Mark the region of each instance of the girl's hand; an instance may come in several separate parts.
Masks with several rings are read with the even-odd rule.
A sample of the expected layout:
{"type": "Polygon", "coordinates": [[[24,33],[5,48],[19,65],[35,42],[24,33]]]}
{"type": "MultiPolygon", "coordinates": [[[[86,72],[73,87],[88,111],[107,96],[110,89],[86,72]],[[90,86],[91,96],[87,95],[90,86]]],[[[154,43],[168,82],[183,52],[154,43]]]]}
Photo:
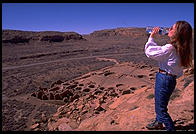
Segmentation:
{"type": "Polygon", "coordinates": [[[155,35],[159,32],[160,28],[161,27],[154,27],[150,36],[150,37],[154,38],[155,35]]]}

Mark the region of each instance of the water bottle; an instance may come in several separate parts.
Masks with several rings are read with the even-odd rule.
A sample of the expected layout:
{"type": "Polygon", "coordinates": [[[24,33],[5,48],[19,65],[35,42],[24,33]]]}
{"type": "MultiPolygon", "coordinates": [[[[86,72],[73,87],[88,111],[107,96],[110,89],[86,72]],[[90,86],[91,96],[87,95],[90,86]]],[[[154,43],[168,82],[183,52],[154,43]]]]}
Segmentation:
{"type": "MultiPolygon", "coordinates": [[[[159,34],[162,35],[167,35],[169,31],[165,28],[161,27],[160,26],[159,34]]],[[[154,27],[150,26],[146,27],[146,31],[148,34],[152,34],[151,33],[154,27]]]]}

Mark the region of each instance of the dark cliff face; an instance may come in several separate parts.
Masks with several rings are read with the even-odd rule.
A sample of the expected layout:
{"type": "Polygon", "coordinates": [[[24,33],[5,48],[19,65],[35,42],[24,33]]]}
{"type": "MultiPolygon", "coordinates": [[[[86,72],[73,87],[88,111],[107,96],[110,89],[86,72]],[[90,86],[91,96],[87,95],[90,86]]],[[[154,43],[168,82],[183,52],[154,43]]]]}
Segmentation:
{"type": "Polygon", "coordinates": [[[14,44],[21,43],[29,43],[31,41],[39,41],[56,42],[61,42],[71,40],[85,40],[82,35],[79,34],[75,32],[59,32],[53,31],[35,32],[29,31],[11,30],[3,30],[2,33],[2,43],[10,43],[14,44]]]}

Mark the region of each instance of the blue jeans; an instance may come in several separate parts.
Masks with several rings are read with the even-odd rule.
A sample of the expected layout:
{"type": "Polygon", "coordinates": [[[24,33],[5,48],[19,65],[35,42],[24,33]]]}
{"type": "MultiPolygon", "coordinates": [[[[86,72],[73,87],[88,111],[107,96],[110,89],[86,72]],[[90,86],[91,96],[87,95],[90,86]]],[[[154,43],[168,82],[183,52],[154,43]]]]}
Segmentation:
{"type": "Polygon", "coordinates": [[[169,100],[172,93],[175,88],[176,84],[176,78],[170,75],[167,75],[157,72],[156,76],[155,91],[155,104],[156,120],[159,122],[164,124],[167,131],[174,131],[176,130],[173,122],[170,116],[167,111],[169,110],[167,108],[169,100]]]}

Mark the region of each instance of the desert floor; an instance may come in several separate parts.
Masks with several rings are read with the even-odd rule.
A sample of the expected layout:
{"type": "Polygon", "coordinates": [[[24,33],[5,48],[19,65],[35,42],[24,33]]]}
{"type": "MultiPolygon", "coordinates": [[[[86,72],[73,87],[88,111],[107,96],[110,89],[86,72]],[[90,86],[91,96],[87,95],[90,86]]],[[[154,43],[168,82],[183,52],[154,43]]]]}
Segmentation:
{"type": "MultiPolygon", "coordinates": [[[[155,74],[157,67],[157,63],[146,57],[143,50],[148,37],[146,36],[139,38],[136,37],[132,39],[122,38],[98,38],[94,39],[87,35],[86,34],[87,41],[73,41],[61,43],[34,43],[34,42],[26,44],[3,44],[2,47],[2,131],[8,131],[41,130],[48,130],[48,123],[44,122],[38,130],[31,127],[44,117],[51,118],[56,113],[59,107],[65,105],[65,101],[45,100],[41,100],[31,95],[41,89],[47,89],[51,88],[51,85],[59,80],[65,83],[87,74],[91,74],[95,71],[102,71],[104,73],[108,73],[102,70],[112,67],[119,66],[118,70],[114,70],[119,77],[122,77],[122,82],[117,84],[120,84],[126,81],[125,85],[130,84],[127,88],[133,87],[134,90],[146,87],[153,89],[153,85],[155,74]],[[127,81],[125,76],[134,75],[134,81],[127,81]],[[126,67],[130,70],[123,69],[124,64],[126,67]],[[149,71],[154,72],[149,76],[149,71]]],[[[107,88],[107,82],[102,79],[105,84],[101,83],[101,80],[97,78],[96,81],[103,87],[107,88]]],[[[112,78],[108,79],[108,84],[113,87],[117,87],[116,82],[112,86],[112,78]]],[[[157,41],[163,43],[167,42],[163,38],[162,40],[157,41]]],[[[111,101],[115,98],[111,98],[107,101],[111,101]]],[[[189,79],[193,82],[193,77],[189,79]]],[[[71,125],[76,128],[77,125],[71,125]]],[[[112,76],[109,73],[108,76],[112,76]]]]}

